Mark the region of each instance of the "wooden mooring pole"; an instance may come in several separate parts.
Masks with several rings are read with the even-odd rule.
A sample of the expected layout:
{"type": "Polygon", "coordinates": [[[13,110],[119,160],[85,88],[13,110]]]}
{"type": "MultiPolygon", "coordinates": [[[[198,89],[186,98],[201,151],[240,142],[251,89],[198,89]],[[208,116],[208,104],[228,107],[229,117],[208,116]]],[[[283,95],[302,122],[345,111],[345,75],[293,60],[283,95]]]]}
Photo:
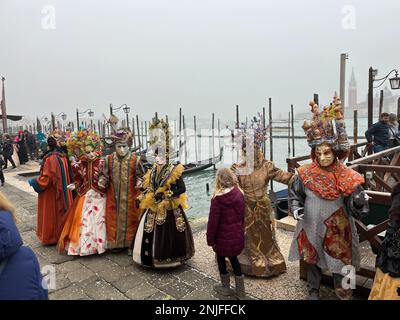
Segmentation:
{"type": "Polygon", "coordinates": [[[136,119],[132,118],[132,128],[133,142],[135,150],[137,146],[136,140],[135,127],[135,120],[136,119]]]}
{"type": "Polygon", "coordinates": [[[291,114],[289,111],[288,116],[288,155],[290,158],[291,150],[291,127],[290,129],[291,121],[291,114]]]}
{"type": "MultiPolygon", "coordinates": [[[[273,146],[272,129],[272,99],[270,96],[269,101],[269,121],[270,141],[270,160],[272,163],[273,159],[273,146]]],[[[273,191],[273,182],[271,178],[270,186],[272,191],[273,191]]]]}
{"type": "Polygon", "coordinates": [[[197,123],[196,116],[194,116],[194,127],[195,137],[194,135],[195,142],[194,140],[195,144],[195,154],[196,164],[198,161],[198,154],[197,137],[197,123]]]}
{"type": "Polygon", "coordinates": [[[292,156],[295,157],[295,145],[294,128],[294,108],[292,103],[291,106],[291,122],[292,138],[292,156]]]}
{"type": "Polygon", "coordinates": [[[379,111],[379,116],[378,118],[379,120],[382,113],[383,107],[384,95],[384,91],[382,90],[380,90],[380,96],[379,111]]]}
{"type": "Polygon", "coordinates": [[[353,119],[353,136],[354,144],[357,144],[358,142],[358,111],[356,110],[354,110],[353,119]]]}
{"type": "MultiPolygon", "coordinates": [[[[266,120],[265,107],[263,107],[262,118],[263,116],[262,123],[264,129],[266,126],[266,120]]],[[[265,156],[266,152],[266,139],[263,143],[263,153],[265,156]]]]}
{"type": "Polygon", "coordinates": [[[139,118],[138,114],[137,116],[136,114],[136,125],[137,129],[138,145],[141,150],[142,148],[142,146],[140,134],[139,118]]]}

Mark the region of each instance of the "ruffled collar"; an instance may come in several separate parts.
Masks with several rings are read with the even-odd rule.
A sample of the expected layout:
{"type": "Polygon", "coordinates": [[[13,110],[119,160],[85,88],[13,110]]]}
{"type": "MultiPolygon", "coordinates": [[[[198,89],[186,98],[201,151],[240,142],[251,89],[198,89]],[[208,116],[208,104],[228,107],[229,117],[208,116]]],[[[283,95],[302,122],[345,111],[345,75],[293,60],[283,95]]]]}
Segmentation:
{"type": "Polygon", "coordinates": [[[335,200],[339,198],[341,194],[345,196],[351,195],[357,187],[365,182],[364,177],[352,169],[340,163],[336,163],[327,168],[322,168],[315,160],[313,163],[304,165],[297,169],[300,178],[303,184],[317,195],[318,197],[329,200],[335,200]]]}

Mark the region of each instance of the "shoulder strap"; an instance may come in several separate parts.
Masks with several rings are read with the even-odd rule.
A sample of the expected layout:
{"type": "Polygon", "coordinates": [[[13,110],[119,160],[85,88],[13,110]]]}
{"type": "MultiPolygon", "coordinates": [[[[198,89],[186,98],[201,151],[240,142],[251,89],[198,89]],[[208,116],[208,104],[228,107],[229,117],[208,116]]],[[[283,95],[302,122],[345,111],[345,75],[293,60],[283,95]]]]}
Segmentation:
{"type": "Polygon", "coordinates": [[[7,264],[8,260],[8,258],[4,259],[0,262],[0,276],[2,272],[5,268],[7,264]]]}

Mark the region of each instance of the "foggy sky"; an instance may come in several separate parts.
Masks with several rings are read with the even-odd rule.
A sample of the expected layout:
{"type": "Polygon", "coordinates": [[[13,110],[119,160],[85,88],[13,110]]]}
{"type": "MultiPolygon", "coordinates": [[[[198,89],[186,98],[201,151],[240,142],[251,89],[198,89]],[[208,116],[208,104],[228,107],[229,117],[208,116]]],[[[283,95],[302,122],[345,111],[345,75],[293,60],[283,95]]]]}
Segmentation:
{"type": "Polygon", "coordinates": [[[157,111],[162,115],[177,116],[179,106],[183,108],[184,113],[207,117],[214,111],[219,118],[234,118],[234,106],[239,103],[242,112],[251,115],[267,105],[268,97],[272,97],[274,114],[287,114],[292,102],[296,113],[305,111],[314,92],[320,93],[320,101],[328,103],[335,90],[339,91],[339,53],[348,53],[346,89],[354,66],[358,87],[359,100],[365,100],[369,65],[378,68],[381,77],[394,68],[400,68],[399,58],[400,46],[398,39],[400,2],[395,0],[341,1],[325,0],[281,1],[253,0],[74,0],[0,0],[0,74],[6,77],[7,106],[9,114],[23,114],[31,117],[47,115],[52,111],[56,113],[67,112],[69,121],[75,119],[74,110],[93,107],[97,119],[103,112],[107,114],[110,102],[117,106],[126,103],[132,107],[134,113],[148,119],[157,111]],[[41,28],[44,15],[41,11],[47,4],[55,7],[56,28],[48,30],[41,28]],[[346,14],[342,12],[344,5],[355,6],[355,29],[345,29],[342,24],[346,14]]]}

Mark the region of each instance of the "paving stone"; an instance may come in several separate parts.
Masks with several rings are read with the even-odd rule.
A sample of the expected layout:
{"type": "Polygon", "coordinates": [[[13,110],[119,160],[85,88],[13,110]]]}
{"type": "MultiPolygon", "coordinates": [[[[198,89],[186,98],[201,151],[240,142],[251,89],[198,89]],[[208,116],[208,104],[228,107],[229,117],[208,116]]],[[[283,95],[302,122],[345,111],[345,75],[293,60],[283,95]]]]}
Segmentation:
{"type": "Polygon", "coordinates": [[[170,295],[176,299],[180,299],[196,289],[196,288],[174,278],[171,282],[163,286],[159,287],[160,290],[165,292],[170,295]]]}
{"type": "Polygon", "coordinates": [[[81,266],[83,267],[81,268],[67,273],[66,276],[70,281],[74,283],[81,282],[85,280],[89,279],[94,276],[95,276],[95,273],[91,270],[89,268],[81,266]]]}
{"type": "Polygon", "coordinates": [[[145,282],[127,291],[125,294],[127,297],[133,300],[142,300],[147,298],[159,292],[159,290],[150,284],[145,282]]]}
{"type": "Polygon", "coordinates": [[[77,258],[80,263],[93,270],[94,271],[101,269],[101,264],[108,260],[105,258],[107,255],[107,253],[106,253],[99,255],[100,254],[86,256],[78,257],[77,258]]]}
{"type": "Polygon", "coordinates": [[[23,242],[24,245],[29,247],[33,249],[37,248],[41,246],[41,244],[39,240],[36,235],[36,232],[32,230],[28,230],[30,231],[21,232],[20,230],[20,232],[23,242]]]}
{"type": "Polygon", "coordinates": [[[71,285],[71,281],[67,278],[65,274],[60,273],[56,273],[56,279],[55,288],[53,288],[49,287],[49,292],[53,292],[64,289],[65,288],[71,285]]]}
{"type": "Polygon", "coordinates": [[[55,246],[42,246],[35,249],[36,252],[40,254],[47,260],[51,263],[58,264],[73,260],[74,258],[73,256],[69,256],[65,254],[59,254],[55,246]]]}
{"type": "Polygon", "coordinates": [[[140,285],[144,283],[146,281],[136,274],[130,274],[130,275],[123,278],[113,283],[114,286],[120,291],[124,293],[131,289],[140,285]]]}
{"type": "Polygon", "coordinates": [[[154,273],[151,274],[149,279],[147,281],[154,286],[158,288],[169,284],[174,281],[180,281],[174,276],[169,274],[167,270],[153,270],[154,273]]]}
{"type": "Polygon", "coordinates": [[[75,284],[73,284],[68,287],[64,289],[60,290],[54,292],[49,294],[49,299],[52,300],[85,300],[90,299],[84,292],[82,288],[75,284]]]}
{"type": "Polygon", "coordinates": [[[201,281],[195,282],[196,286],[198,286],[200,288],[211,288],[216,284],[220,281],[218,281],[210,277],[204,277],[201,281]]]}
{"type": "Polygon", "coordinates": [[[38,253],[35,252],[35,254],[39,262],[41,268],[43,268],[43,267],[51,264],[48,260],[38,253]]]}
{"type": "Polygon", "coordinates": [[[85,267],[82,264],[75,260],[71,261],[68,261],[58,265],[57,268],[58,271],[62,273],[67,273],[78,270],[85,267]]]}
{"type": "Polygon", "coordinates": [[[176,300],[171,296],[169,295],[164,292],[160,291],[158,291],[158,292],[154,294],[147,298],[145,299],[148,300],[176,300]]]}
{"type": "Polygon", "coordinates": [[[86,294],[91,298],[97,300],[127,300],[127,297],[123,294],[117,289],[109,283],[103,280],[97,280],[99,281],[94,281],[88,284],[83,287],[85,294],[86,294]]]}
{"type": "Polygon", "coordinates": [[[206,277],[204,275],[197,271],[193,269],[190,269],[178,275],[177,276],[178,279],[187,283],[195,283],[203,281],[206,277]]]}
{"type": "Polygon", "coordinates": [[[127,267],[128,266],[133,265],[133,261],[131,256],[128,256],[126,252],[122,252],[124,253],[120,253],[114,254],[116,253],[111,253],[107,255],[107,258],[112,261],[123,267],[127,267]]]}
{"type": "Polygon", "coordinates": [[[200,290],[194,290],[182,298],[182,300],[218,300],[210,291],[200,290]]]}

